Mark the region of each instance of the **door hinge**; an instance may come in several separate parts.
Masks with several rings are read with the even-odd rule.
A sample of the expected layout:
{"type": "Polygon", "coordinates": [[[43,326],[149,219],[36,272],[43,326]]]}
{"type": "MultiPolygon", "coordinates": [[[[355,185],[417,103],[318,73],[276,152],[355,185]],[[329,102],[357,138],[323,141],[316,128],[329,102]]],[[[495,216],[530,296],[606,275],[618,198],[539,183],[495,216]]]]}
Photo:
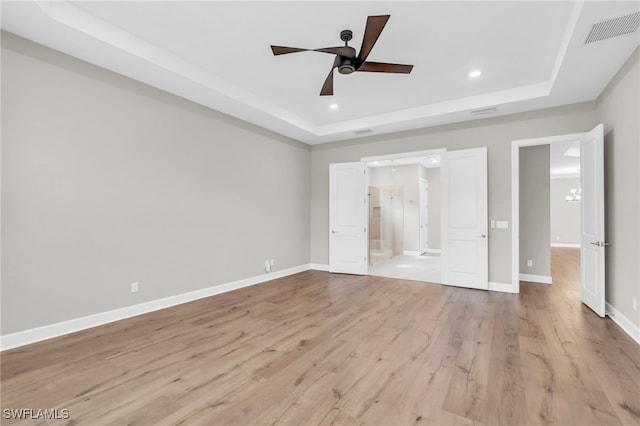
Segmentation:
{"type": "Polygon", "coordinates": [[[367,232],[366,229],[366,227],[363,228],[365,233],[367,232]]]}

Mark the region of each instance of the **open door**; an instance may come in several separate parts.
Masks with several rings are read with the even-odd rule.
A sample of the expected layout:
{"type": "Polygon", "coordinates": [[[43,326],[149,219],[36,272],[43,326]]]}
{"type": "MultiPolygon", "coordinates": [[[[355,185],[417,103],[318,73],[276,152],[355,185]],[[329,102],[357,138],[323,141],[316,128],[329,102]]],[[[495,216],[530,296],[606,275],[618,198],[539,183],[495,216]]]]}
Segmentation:
{"type": "Polygon", "coordinates": [[[365,181],[364,165],[359,162],[356,163],[342,163],[330,164],[329,213],[329,272],[362,275],[366,274],[366,224],[367,211],[366,198],[364,193],[365,181]]]}
{"type": "Polygon", "coordinates": [[[581,153],[580,157],[581,169],[581,222],[581,301],[601,317],[605,317],[605,247],[609,244],[605,242],[604,167],[604,152],[603,125],[600,124],[581,138],[581,153]]]}
{"type": "Polygon", "coordinates": [[[419,219],[419,227],[420,225],[419,234],[419,250],[420,254],[427,252],[428,246],[428,180],[420,178],[419,187],[420,194],[419,219]]]}
{"type": "Polygon", "coordinates": [[[487,206],[487,148],[482,148],[445,152],[441,156],[442,232],[442,284],[481,289],[488,289],[488,249],[487,226],[488,219],[487,206]]]}

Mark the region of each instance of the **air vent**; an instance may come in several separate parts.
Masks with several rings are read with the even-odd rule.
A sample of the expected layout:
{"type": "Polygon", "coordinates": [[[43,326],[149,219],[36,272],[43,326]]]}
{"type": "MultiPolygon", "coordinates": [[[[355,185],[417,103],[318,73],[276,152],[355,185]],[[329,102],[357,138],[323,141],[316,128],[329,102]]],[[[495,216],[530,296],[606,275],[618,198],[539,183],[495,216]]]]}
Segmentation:
{"type": "Polygon", "coordinates": [[[496,112],[497,108],[495,107],[490,107],[488,108],[481,109],[477,110],[474,110],[469,113],[472,115],[481,115],[488,114],[496,112]]]}
{"type": "Polygon", "coordinates": [[[640,12],[633,12],[614,18],[612,18],[595,23],[592,27],[590,32],[585,41],[585,44],[587,44],[635,32],[640,27],[640,12]]]}
{"type": "Polygon", "coordinates": [[[372,129],[368,128],[370,129],[363,129],[354,131],[355,134],[358,135],[362,135],[370,133],[372,133],[372,129]]]}

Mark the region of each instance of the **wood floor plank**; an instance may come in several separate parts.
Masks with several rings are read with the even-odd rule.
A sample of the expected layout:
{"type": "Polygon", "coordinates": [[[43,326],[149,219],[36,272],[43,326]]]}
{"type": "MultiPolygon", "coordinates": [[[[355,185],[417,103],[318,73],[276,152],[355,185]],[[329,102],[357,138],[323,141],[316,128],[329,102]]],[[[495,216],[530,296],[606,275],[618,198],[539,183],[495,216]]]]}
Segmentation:
{"type": "Polygon", "coordinates": [[[378,425],[640,425],[640,347],[609,319],[601,319],[580,303],[578,249],[552,249],[552,285],[521,282],[521,294],[494,293],[371,276],[362,277],[310,271],[1,353],[1,408],[69,409],[69,421],[1,419],[3,424],[46,425],[52,424],[87,425],[313,425],[317,424],[378,425]]]}

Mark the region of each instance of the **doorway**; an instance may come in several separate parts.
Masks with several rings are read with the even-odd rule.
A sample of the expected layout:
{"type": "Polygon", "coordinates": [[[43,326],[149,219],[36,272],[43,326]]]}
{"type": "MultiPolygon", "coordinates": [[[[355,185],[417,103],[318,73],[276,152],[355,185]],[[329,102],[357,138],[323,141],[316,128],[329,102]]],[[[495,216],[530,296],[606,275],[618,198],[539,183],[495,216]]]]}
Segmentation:
{"type": "Polygon", "coordinates": [[[516,141],[512,141],[512,253],[513,283],[519,290],[520,280],[540,283],[551,284],[551,262],[552,248],[579,249],[580,269],[580,290],[582,302],[600,316],[605,316],[604,249],[607,244],[604,238],[604,172],[603,125],[598,125],[591,132],[516,141]],[[546,156],[548,173],[544,187],[545,178],[540,172],[542,160],[546,156]],[[546,202],[546,211],[535,211],[546,202]],[[569,222],[562,223],[562,213],[569,222]],[[535,255],[541,262],[536,266],[535,255]],[[552,213],[551,201],[554,205],[552,213]],[[579,220],[576,214],[579,210],[579,220]]]}
{"type": "Polygon", "coordinates": [[[440,154],[388,159],[377,159],[364,162],[367,169],[367,178],[369,236],[368,241],[368,273],[372,275],[437,283],[441,283],[440,245],[439,218],[440,214],[439,193],[440,154]],[[430,217],[438,226],[429,227],[430,217]]]}
{"type": "MultiPolygon", "coordinates": [[[[369,239],[368,226],[369,202],[368,189],[371,185],[371,180],[365,164],[389,160],[399,161],[409,158],[440,155],[442,198],[440,209],[429,209],[429,211],[440,211],[441,220],[441,283],[454,286],[489,290],[488,273],[488,222],[487,147],[481,147],[448,152],[444,149],[411,153],[365,158],[358,162],[329,164],[329,273],[369,274],[369,239]]],[[[419,239],[419,229],[415,228],[414,235],[419,239]]]]}
{"type": "MultiPolygon", "coordinates": [[[[580,140],[568,140],[555,143],[520,147],[520,194],[527,194],[519,199],[520,216],[519,220],[520,230],[520,239],[519,280],[544,284],[552,284],[552,252],[554,248],[564,248],[569,250],[580,250],[581,197],[580,176],[580,140]]],[[[576,287],[580,288],[578,279],[576,287]]]]}

